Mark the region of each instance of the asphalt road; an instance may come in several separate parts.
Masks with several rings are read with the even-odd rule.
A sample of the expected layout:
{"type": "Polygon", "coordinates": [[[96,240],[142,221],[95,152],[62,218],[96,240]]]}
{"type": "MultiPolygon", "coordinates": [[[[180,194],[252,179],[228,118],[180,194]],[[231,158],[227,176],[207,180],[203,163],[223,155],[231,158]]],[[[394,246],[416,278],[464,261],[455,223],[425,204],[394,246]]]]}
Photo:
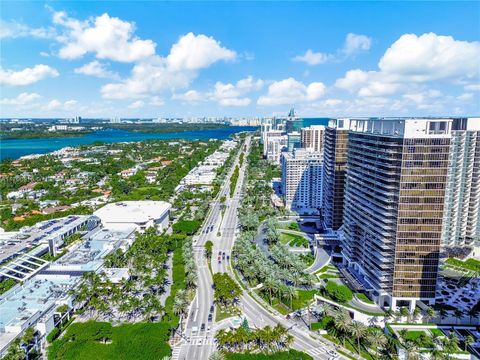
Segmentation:
{"type": "MultiPolygon", "coordinates": [[[[236,213],[238,205],[238,191],[241,187],[243,179],[243,171],[245,164],[240,171],[234,200],[230,199],[230,178],[236,165],[239,164],[239,152],[232,166],[216,199],[212,202],[210,211],[200,231],[199,235],[194,238],[194,247],[198,276],[198,283],[196,296],[191,304],[184,328],[182,344],[173,348],[172,359],[207,359],[215,349],[213,321],[207,321],[210,313],[214,321],[215,314],[210,312],[213,301],[212,279],[208,267],[204,246],[208,239],[214,243],[212,259],[212,266],[220,266],[226,272],[226,256],[220,265],[217,260],[219,251],[225,251],[229,251],[233,243],[233,235],[236,225],[236,213]],[[228,199],[222,204],[219,199],[224,196],[228,199]],[[222,209],[226,210],[222,219],[222,209]],[[219,230],[222,236],[217,236],[219,230]],[[204,323],[205,329],[201,330],[204,323]]],[[[250,137],[246,143],[250,144],[250,137]]]]}
{"type": "MultiPolygon", "coordinates": [[[[212,205],[212,209],[203,225],[200,235],[194,241],[195,254],[198,271],[198,283],[197,294],[191,305],[183,334],[184,338],[181,344],[173,349],[172,360],[208,360],[209,355],[215,350],[214,334],[216,329],[213,322],[208,322],[208,317],[213,300],[212,281],[204,252],[204,243],[210,239],[214,244],[211,264],[213,272],[226,272],[234,276],[226,256],[231,256],[231,252],[236,236],[238,218],[237,214],[244,177],[245,162],[240,170],[236,188],[233,198],[229,197],[230,176],[239,160],[238,155],[234,164],[222,187],[219,195],[212,205]],[[218,201],[221,196],[226,196],[227,200],[224,205],[224,213],[222,218],[222,204],[218,201]],[[205,323],[205,330],[201,330],[201,325],[205,323]],[[217,261],[220,252],[221,262],[217,261]],[[225,258],[222,257],[225,251],[225,258]],[[220,232],[220,236],[216,235],[220,232]]],[[[268,325],[273,326],[279,323],[288,329],[290,334],[294,336],[293,348],[308,353],[315,359],[328,360],[332,355],[327,352],[333,351],[333,346],[325,340],[314,339],[309,332],[298,328],[297,324],[283,317],[271,313],[258,303],[248,292],[244,291],[241,297],[239,306],[251,325],[260,328],[268,325]]],[[[246,141],[248,151],[250,144],[250,136],[246,141]]],[[[336,359],[343,359],[342,355],[336,359]]]]}

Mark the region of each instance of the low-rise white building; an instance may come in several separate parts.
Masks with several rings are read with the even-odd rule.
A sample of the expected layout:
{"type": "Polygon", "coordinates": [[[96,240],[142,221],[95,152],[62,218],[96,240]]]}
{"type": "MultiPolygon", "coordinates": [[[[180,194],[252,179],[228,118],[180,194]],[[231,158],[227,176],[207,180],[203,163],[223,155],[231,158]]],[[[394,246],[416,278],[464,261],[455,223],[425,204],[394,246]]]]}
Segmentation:
{"type": "Polygon", "coordinates": [[[171,208],[171,204],[163,201],[124,201],[122,202],[112,203],[108,204],[94,212],[94,215],[98,216],[101,220],[102,224],[106,227],[114,229],[120,229],[134,225],[138,230],[144,230],[149,227],[157,225],[160,231],[168,228],[169,218],[169,212],[171,208]]]}

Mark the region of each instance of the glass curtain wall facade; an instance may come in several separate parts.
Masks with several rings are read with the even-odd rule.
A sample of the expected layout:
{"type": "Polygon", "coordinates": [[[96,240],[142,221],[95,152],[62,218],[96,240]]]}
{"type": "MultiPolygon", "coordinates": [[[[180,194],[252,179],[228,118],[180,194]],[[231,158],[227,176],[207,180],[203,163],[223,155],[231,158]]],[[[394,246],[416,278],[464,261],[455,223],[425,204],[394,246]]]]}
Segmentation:
{"type": "Polygon", "coordinates": [[[351,131],[348,140],[348,170],[345,191],[344,222],[344,242],[343,251],[349,271],[357,278],[368,284],[372,294],[380,305],[413,307],[418,299],[434,302],[441,243],[445,193],[449,163],[450,140],[449,125],[452,120],[436,121],[433,127],[426,120],[389,122],[384,120],[362,120],[359,131],[351,131]]]}
{"type": "Polygon", "coordinates": [[[337,231],[343,224],[343,214],[344,192],[345,178],[347,162],[348,130],[349,119],[336,119],[330,121],[328,126],[325,130],[324,139],[324,156],[323,179],[323,202],[322,211],[324,226],[337,231]]]}

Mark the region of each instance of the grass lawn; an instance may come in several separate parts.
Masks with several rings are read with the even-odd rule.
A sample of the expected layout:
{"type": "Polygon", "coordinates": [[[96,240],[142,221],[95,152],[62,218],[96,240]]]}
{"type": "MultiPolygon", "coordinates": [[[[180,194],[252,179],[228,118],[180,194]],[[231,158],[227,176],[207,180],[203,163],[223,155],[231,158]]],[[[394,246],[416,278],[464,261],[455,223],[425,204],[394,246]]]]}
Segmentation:
{"type": "MultiPolygon", "coordinates": [[[[312,302],[314,294],[318,294],[317,290],[297,290],[297,297],[292,298],[292,308],[290,308],[290,299],[279,299],[275,297],[272,298],[271,306],[282,314],[285,315],[290,313],[290,312],[305,308],[308,304],[312,302]]],[[[270,305],[270,301],[267,295],[263,292],[256,290],[256,293],[270,305]]]]}
{"type": "Polygon", "coordinates": [[[355,293],[355,295],[358,299],[359,300],[366,303],[370,304],[374,304],[374,301],[373,301],[366,296],[365,294],[361,293],[355,293]]]}
{"type": "Polygon", "coordinates": [[[315,261],[315,257],[313,254],[309,253],[305,254],[301,254],[299,255],[301,260],[302,260],[305,265],[306,268],[310,267],[315,261]]]}
{"type": "Polygon", "coordinates": [[[286,233],[281,232],[283,233],[280,233],[280,242],[285,245],[289,244],[291,246],[301,247],[308,248],[309,244],[309,241],[302,236],[294,234],[286,233]]]}
{"type": "Polygon", "coordinates": [[[465,261],[453,258],[450,258],[445,261],[446,264],[465,269],[465,270],[469,270],[477,272],[480,272],[480,261],[472,258],[468,259],[465,261]]]}
{"type": "Polygon", "coordinates": [[[444,336],[444,334],[441,330],[437,328],[432,328],[434,329],[430,329],[430,332],[434,335],[440,336],[444,336]]]}
{"type": "Polygon", "coordinates": [[[273,354],[259,354],[237,353],[233,353],[225,352],[225,360],[312,360],[313,358],[308,354],[291,349],[292,350],[282,352],[278,352],[273,354]]]}
{"type": "MultiPolygon", "coordinates": [[[[355,339],[350,339],[345,342],[345,348],[356,354],[358,354],[357,349],[357,344],[355,339]]],[[[364,347],[362,347],[361,356],[366,359],[371,360],[377,360],[370,353],[366,351],[364,347]]],[[[330,334],[326,334],[328,335],[321,335],[323,336],[329,340],[335,343],[343,346],[343,342],[338,339],[330,334]]]]}
{"type": "Polygon", "coordinates": [[[316,275],[326,272],[328,269],[329,265],[325,265],[325,266],[315,272],[314,275],[316,275]]]}
{"type": "Polygon", "coordinates": [[[427,335],[425,331],[413,331],[413,330],[407,332],[403,338],[407,341],[412,341],[418,345],[420,347],[425,348],[429,348],[433,347],[433,342],[431,338],[427,335]]]}
{"type": "Polygon", "coordinates": [[[329,316],[325,316],[320,320],[322,321],[312,323],[311,326],[311,330],[315,331],[316,330],[326,330],[327,326],[333,321],[333,317],[329,316]]]}
{"type": "Polygon", "coordinates": [[[314,294],[318,294],[318,290],[297,290],[297,296],[296,298],[294,297],[292,302],[293,310],[298,310],[303,308],[307,306],[313,299],[314,294]]]}
{"type": "Polygon", "coordinates": [[[215,317],[215,321],[218,322],[225,319],[235,316],[239,315],[240,313],[239,309],[234,306],[228,308],[223,306],[218,306],[217,304],[216,308],[215,317]]]}
{"type": "Polygon", "coordinates": [[[170,355],[171,351],[170,347],[168,343],[170,325],[164,322],[158,323],[142,323],[122,325],[113,327],[110,323],[90,321],[83,323],[74,323],[67,328],[64,336],[56,340],[48,349],[48,359],[54,360],[61,359],[81,360],[102,359],[120,359],[124,360],[137,359],[157,359],[170,355]]]}

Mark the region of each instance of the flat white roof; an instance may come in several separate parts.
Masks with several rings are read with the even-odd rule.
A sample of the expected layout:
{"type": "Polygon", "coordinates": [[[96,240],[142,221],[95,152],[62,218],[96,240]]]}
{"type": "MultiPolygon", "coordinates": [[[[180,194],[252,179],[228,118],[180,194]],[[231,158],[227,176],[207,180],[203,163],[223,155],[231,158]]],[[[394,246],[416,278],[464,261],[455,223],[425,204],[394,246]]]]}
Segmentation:
{"type": "Polygon", "coordinates": [[[171,208],[171,204],[163,201],[124,201],[120,202],[107,204],[93,213],[100,218],[103,223],[142,223],[161,218],[171,208]]]}

